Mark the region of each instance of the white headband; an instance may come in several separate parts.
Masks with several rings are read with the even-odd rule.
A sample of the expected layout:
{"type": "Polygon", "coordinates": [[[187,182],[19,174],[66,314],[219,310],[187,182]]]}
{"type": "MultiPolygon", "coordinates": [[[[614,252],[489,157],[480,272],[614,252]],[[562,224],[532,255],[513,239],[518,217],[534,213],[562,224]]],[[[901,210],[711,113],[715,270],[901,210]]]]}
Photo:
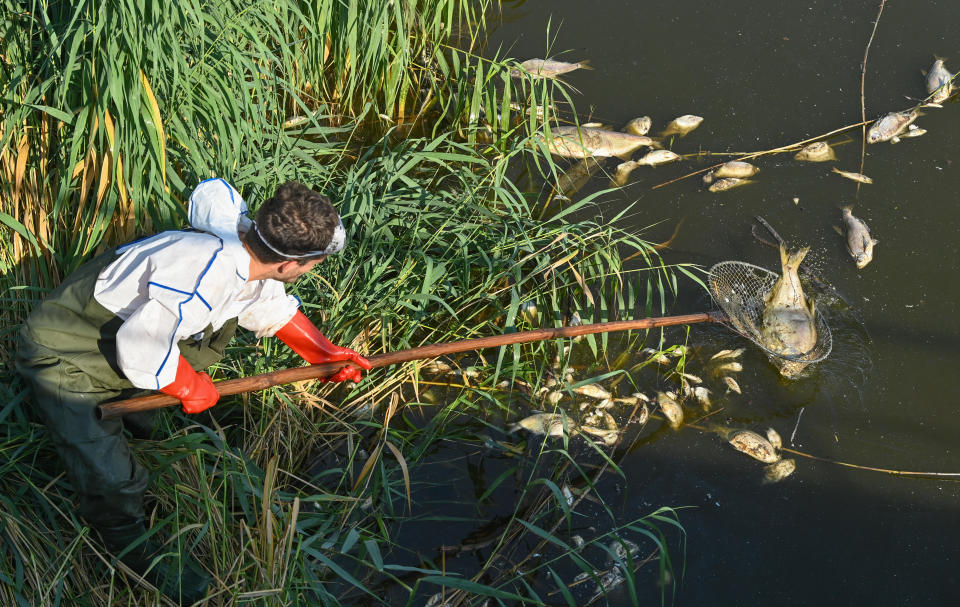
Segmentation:
{"type": "Polygon", "coordinates": [[[346,235],[342,220],[340,220],[334,231],[333,237],[328,245],[325,249],[312,251],[294,255],[285,253],[280,251],[270,244],[259,230],[256,221],[252,221],[252,228],[266,247],[279,256],[289,259],[299,259],[323,255],[327,255],[336,253],[340,251],[345,247],[346,235]]]}

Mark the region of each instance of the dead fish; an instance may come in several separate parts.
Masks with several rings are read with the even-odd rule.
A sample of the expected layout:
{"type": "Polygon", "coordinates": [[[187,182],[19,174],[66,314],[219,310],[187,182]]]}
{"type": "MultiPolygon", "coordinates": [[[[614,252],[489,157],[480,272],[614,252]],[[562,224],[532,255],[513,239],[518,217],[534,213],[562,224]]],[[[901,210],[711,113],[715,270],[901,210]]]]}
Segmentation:
{"type": "Polygon", "coordinates": [[[863,221],[852,214],[852,207],[847,206],[842,209],[842,231],[845,237],[847,250],[854,259],[858,269],[863,269],[872,259],[873,247],[879,242],[871,237],[868,227],[863,221]]]}
{"type": "Polygon", "coordinates": [[[926,87],[929,97],[930,102],[938,104],[946,100],[952,94],[952,80],[954,76],[945,67],[943,59],[937,59],[929,71],[926,78],[926,87]]]}
{"type": "Polygon", "coordinates": [[[632,171],[641,165],[636,161],[630,160],[619,164],[616,168],[616,172],[612,180],[617,186],[622,186],[626,184],[632,171]]]}
{"type": "MultiPolygon", "coordinates": [[[[914,124],[910,124],[908,129],[899,135],[898,139],[907,138],[912,138],[922,136],[926,134],[928,130],[918,127],[914,124]]],[[[890,141],[893,142],[893,139],[890,141]]]]}
{"type": "Polygon", "coordinates": [[[545,402],[552,406],[556,406],[557,404],[564,396],[563,392],[559,391],[551,391],[546,394],[545,402]]]}
{"type": "Polygon", "coordinates": [[[739,348],[734,350],[728,349],[724,349],[719,351],[715,354],[709,359],[710,361],[727,358],[737,358],[743,354],[746,348],[739,348]]]}
{"type": "Polygon", "coordinates": [[[872,184],[873,180],[869,177],[865,175],[859,173],[844,171],[837,169],[835,166],[831,171],[844,177],[861,183],[868,184],[872,184]]]}
{"type": "Polygon", "coordinates": [[[453,370],[452,366],[441,360],[433,360],[421,366],[421,370],[427,373],[451,373],[453,370]]]}
{"type": "Polygon", "coordinates": [[[782,440],[780,436],[774,428],[771,427],[767,429],[766,434],[767,439],[776,451],[779,452],[782,448],[782,440]]]}
{"type": "Polygon", "coordinates": [[[631,120],[625,125],[623,130],[628,133],[640,136],[647,135],[652,125],[652,119],[648,116],[642,116],[631,120]]]}
{"type": "Polygon", "coordinates": [[[788,252],[782,240],[779,248],[781,261],[782,273],[774,285],[765,296],[760,333],[761,344],[768,350],[781,356],[772,357],[772,361],[783,376],[790,378],[795,377],[808,363],[802,360],[787,359],[782,357],[802,357],[813,351],[818,341],[815,316],[816,311],[813,299],[806,297],[798,273],[800,265],[809,250],[809,246],[792,253],[788,252]]]}
{"type": "Polygon", "coordinates": [[[608,565],[613,565],[615,561],[626,563],[628,556],[634,556],[638,554],[640,549],[638,545],[624,538],[618,538],[611,542],[607,547],[613,556],[613,560],[608,560],[608,565]]]}
{"type": "Polygon", "coordinates": [[[571,435],[575,434],[577,430],[576,424],[561,412],[559,413],[536,413],[508,426],[506,432],[514,432],[520,429],[524,429],[537,434],[549,437],[556,437],[563,436],[564,432],[564,421],[566,418],[566,426],[571,435]]]}
{"type": "Polygon", "coordinates": [[[669,150],[658,149],[651,151],[637,161],[638,164],[643,165],[654,166],[675,161],[680,159],[680,156],[669,150]]]}
{"type": "Polygon", "coordinates": [[[538,324],[538,309],[535,301],[528,301],[520,304],[518,312],[523,319],[529,323],[534,325],[538,324]]]}
{"type": "Polygon", "coordinates": [[[689,353],[689,348],[685,345],[676,345],[667,351],[668,355],[675,358],[679,358],[689,353]]]}
{"type": "Polygon", "coordinates": [[[794,459],[783,459],[764,468],[764,483],[775,483],[783,480],[792,474],[796,469],[796,463],[794,459]]]}
{"type": "Polygon", "coordinates": [[[616,156],[627,160],[632,153],[641,147],[655,147],[659,144],[649,137],[594,128],[570,126],[562,126],[551,129],[548,146],[550,152],[558,156],[570,158],[586,158],[591,156],[602,157],[616,156]]]}
{"type": "Polygon", "coordinates": [[[604,428],[608,430],[615,431],[619,431],[619,427],[614,417],[608,412],[604,411],[601,415],[601,420],[602,418],[604,428]]]}
{"type": "Polygon", "coordinates": [[[602,162],[596,158],[588,156],[559,176],[557,183],[556,189],[566,197],[572,196],[582,188],[589,180],[592,176],[602,168],[602,162]]]}
{"type": "Polygon", "coordinates": [[[741,388],[735,379],[729,376],[723,376],[722,381],[727,385],[728,389],[738,394],[742,394],[741,388]]]}
{"type": "Polygon", "coordinates": [[[521,77],[526,74],[535,79],[542,78],[552,78],[579,69],[591,69],[588,61],[572,62],[566,62],[535,58],[521,62],[519,68],[511,69],[511,77],[521,77]]]}
{"type": "Polygon", "coordinates": [[[837,159],[836,155],[832,147],[824,141],[808,144],[795,154],[794,159],[801,161],[816,162],[828,161],[837,159]]]}
{"type": "Polygon", "coordinates": [[[672,397],[662,392],[658,392],[657,397],[657,401],[663,413],[671,427],[677,428],[683,423],[683,410],[680,404],[672,397]]]}
{"type": "Polygon", "coordinates": [[[899,135],[920,115],[918,111],[914,109],[898,112],[892,112],[887,114],[875,122],[868,131],[867,136],[867,142],[871,144],[890,140],[890,139],[899,135]]]}
{"type": "Polygon", "coordinates": [[[649,408],[647,404],[643,403],[640,409],[636,415],[635,422],[641,425],[645,425],[649,418],[649,408]]]}
{"type": "Polygon", "coordinates": [[[744,161],[730,161],[725,163],[713,171],[713,176],[718,179],[725,178],[735,178],[742,179],[750,177],[757,174],[760,170],[756,166],[744,161]]]}
{"type": "Polygon", "coordinates": [[[693,388],[692,392],[694,397],[705,409],[709,409],[711,406],[711,402],[709,398],[710,392],[706,387],[698,386],[693,388]]]}
{"type": "Polygon", "coordinates": [[[778,461],[780,457],[767,439],[752,431],[748,430],[741,430],[734,433],[728,441],[735,449],[765,463],[773,463],[778,461]]]}
{"type": "Polygon", "coordinates": [[[708,188],[710,192],[717,192],[724,191],[753,182],[751,180],[736,178],[724,178],[716,181],[708,188]]]}
{"type": "Polygon", "coordinates": [[[665,137],[673,135],[678,135],[683,136],[695,129],[702,123],[703,117],[692,115],[683,115],[676,118],[668,124],[667,128],[660,135],[665,137]]]}
{"type": "Polygon", "coordinates": [[[688,373],[680,373],[680,376],[684,379],[694,384],[701,384],[703,380],[698,376],[688,373]]]}
{"type": "Polygon", "coordinates": [[[574,389],[573,390],[574,393],[578,394],[599,400],[611,399],[612,397],[610,392],[596,384],[587,384],[574,389]]]}
{"type": "Polygon", "coordinates": [[[645,348],[641,350],[641,354],[648,356],[651,361],[661,365],[667,365],[671,364],[671,362],[667,355],[663,353],[652,348],[645,348]]]}
{"type": "Polygon", "coordinates": [[[619,431],[590,425],[585,425],[580,428],[585,434],[588,434],[597,438],[606,446],[611,446],[616,443],[619,437],[619,431]]]}
{"type": "Polygon", "coordinates": [[[741,363],[735,361],[722,364],[714,368],[714,375],[720,375],[726,373],[734,372],[734,373],[743,371],[743,367],[741,363]]]}

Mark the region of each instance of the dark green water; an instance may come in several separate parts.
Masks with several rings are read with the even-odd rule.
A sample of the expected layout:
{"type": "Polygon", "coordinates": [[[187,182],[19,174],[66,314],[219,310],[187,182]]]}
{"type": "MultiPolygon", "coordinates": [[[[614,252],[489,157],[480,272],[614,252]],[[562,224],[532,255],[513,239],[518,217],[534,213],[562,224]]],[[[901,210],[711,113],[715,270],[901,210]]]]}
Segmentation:
{"type": "MultiPolygon", "coordinates": [[[[960,361],[960,320],[957,313],[960,168],[960,104],[952,102],[928,111],[916,123],[929,131],[924,137],[868,147],[863,171],[876,182],[862,187],[829,172],[831,167],[859,171],[861,140],[859,129],[837,139],[838,163],[798,163],[788,154],[759,158],[757,183],[722,193],[708,193],[697,176],[653,191],[651,187],[707,165],[706,160],[635,171],[627,188],[603,198],[601,218],[636,202],[626,227],[638,229],[663,220],[664,224],[646,233],[652,242],[666,239],[679,218],[687,218],[665,260],[704,265],[734,258],[777,270],[777,253],[753,240],[750,231],[753,215],[763,215],[790,243],[811,245],[810,264],[850,304],[844,319],[837,319],[833,354],[807,378],[784,382],[756,348],[749,349],[740,378],[744,396],[724,400],[720,421],[757,430],[773,425],[792,449],[864,466],[913,471],[960,472],[957,368],[960,361]],[[880,242],[870,265],[858,271],[833,228],[848,203],[880,242]]],[[[780,605],[960,605],[960,484],[949,479],[922,479],[876,473],[798,457],[796,474],[780,484],[762,485],[760,464],[732,450],[716,435],[687,430],[657,433],[622,460],[627,479],[610,498],[625,520],[661,505],[694,507],[681,512],[687,543],[685,567],[677,595],[677,605],[742,605],[773,601],[780,605]]],[[[860,121],[860,66],[880,2],[770,1],[719,3],[685,0],[666,2],[577,2],[554,0],[505,3],[503,23],[495,29],[489,53],[499,45],[519,60],[548,56],[574,61],[588,58],[595,69],[566,75],[580,93],[573,97],[583,113],[619,128],[636,116],[651,115],[656,130],[681,113],[704,116],[702,126],[672,146],[678,153],[764,150],[802,140],[860,121]],[[551,20],[550,44],[544,32],[551,20]]],[[[867,119],[908,107],[925,95],[923,75],[936,56],[947,58],[947,68],[960,69],[960,5],[955,1],[887,2],[871,47],[866,72],[865,103],[867,119]]],[[[708,351],[749,344],[724,328],[700,326],[691,329],[690,340],[708,351]]],[[[689,284],[669,310],[677,314],[710,309],[709,297],[689,284]]],[[[607,186],[602,178],[586,186],[582,195],[607,186]]]]}

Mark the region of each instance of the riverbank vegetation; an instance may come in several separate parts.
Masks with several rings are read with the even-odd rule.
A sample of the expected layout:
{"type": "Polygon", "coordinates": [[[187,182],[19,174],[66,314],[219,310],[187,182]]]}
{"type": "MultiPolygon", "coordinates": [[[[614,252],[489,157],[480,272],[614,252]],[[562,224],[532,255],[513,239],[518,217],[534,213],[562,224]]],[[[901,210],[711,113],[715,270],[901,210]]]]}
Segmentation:
{"type": "MultiPolygon", "coordinates": [[[[562,83],[509,76],[513,61],[481,58],[476,51],[490,6],[457,0],[318,2],[131,3],[108,1],[5,3],[0,35],[0,197],[3,380],[0,384],[0,600],[5,605],[163,605],[160,595],[113,570],[117,565],[73,512],[72,495],[43,429],[30,415],[29,396],[10,368],[17,326],[39,298],[96,251],[151,232],[185,225],[185,199],[198,180],[223,176],[255,207],[280,183],[294,178],[331,195],[349,228],[348,247],[295,288],[306,310],[335,342],[348,344],[366,355],[544,325],[628,318],[662,310],[676,280],[643,237],[589,219],[590,197],[543,218],[543,200],[520,185],[522,175],[556,175],[557,169],[532,135],[542,127],[537,111],[567,97],[562,83]]],[[[665,529],[680,529],[668,508],[624,521],[593,487],[618,471],[616,459],[592,441],[521,441],[504,433],[505,422],[542,403],[537,392],[557,365],[577,356],[588,372],[606,373],[597,340],[590,338],[566,353],[561,342],[516,346],[453,360],[452,373],[431,375],[420,362],[374,371],[358,386],[295,385],[224,400],[209,414],[188,417],[171,409],[158,414],[155,440],[134,441],[139,456],[155,477],[148,497],[153,530],[196,556],[217,580],[207,604],[317,605],[408,604],[580,604],[603,597],[605,574],[644,567],[662,586],[638,589],[630,575],[618,590],[633,600],[670,592],[672,567],[665,529]],[[571,539],[585,522],[574,506],[589,496],[595,534],[581,547],[571,539]],[[473,540],[458,541],[481,522],[490,521],[473,540]]],[[[276,342],[243,336],[213,374],[217,380],[301,364],[276,342]]]]}

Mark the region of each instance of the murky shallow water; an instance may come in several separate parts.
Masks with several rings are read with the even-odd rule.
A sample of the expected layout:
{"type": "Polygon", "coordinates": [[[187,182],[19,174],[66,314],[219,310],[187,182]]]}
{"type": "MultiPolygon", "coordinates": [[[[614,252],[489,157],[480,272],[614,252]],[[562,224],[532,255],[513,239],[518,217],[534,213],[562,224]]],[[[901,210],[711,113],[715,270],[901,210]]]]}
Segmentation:
{"type": "MultiPolygon", "coordinates": [[[[902,470],[960,472],[957,366],[960,361],[960,319],[957,314],[960,161],[960,104],[927,110],[917,123],[930,131],[925,137],[868,147],[864,172],[876,182],[862,187],[830,173],[831,166],[857,172],[860,158],[860,131],[838,139],[837,163],[801,164],[787,154],[759,158],[757,183],[716,195],[705,191],[697,176],[653,191],[651,187],[707,165],[695,161],[633,172],[630,185],[602,202],[602,217],[637,202],[625,226],[636,228],[665,221],[648,233],[650,241],[666,240],[678,219],[687,218],[665,260],[703,264],[734,258],[776,270],[777,253],[753,240],[750,231],[753,215],[763,215],[791,244],[810,244],[812,265],[850,306],[834,326],[834,353],[816,372],[797,382],[782,381],[756,348],[749,350],[740,379],[745,395],[724,403],[723,420],[758,430],[774,425],[793,449],[859,465],[902,470]],[[833,228],[849,203],[880,241],[871,265],[858,272],[833,228]]],[[[641,515],[658,505],[694,506],[680,513],[689,548],[676,604],[745,604],[767,599],[790,604],[960,605],[958,482],[886,475],[798,457],[798,471],[781,485],[761,485],[761,466],[726,446],[716,435],[683,431],[659,433],[623,459],[626,481],[616,502],[625,517],[641,515]]],[[[573,72],[565,78],[582,92],[574,97],[580,108],[617,128],[636,116],[651,115],[656,130],[678,115],[690,113],[706,117],[699,129],[674,143],[674,151],[753,152],[795,142],[860,121],[860,65],[880,2],[765,2],[707,3],[702,1],[585,3],[558,0],[507,3],[491,44],[520,59],[546,56],[591,61],[594,70],[573,72]],[[545,32],[552,19],[550,52],[545,32]]],[[[943,1],[886,3],[868,58],[865,102],[867,119],[913,105],[906,97],[924,97],[923,75],[936,55],[947,58],[948,67],[960,70],[960,39],[956,35],[960,3],[943,1]]],[[[725,328],[700,325],[691,329],[690,341],[712,351],[745,343],[725,328]]],[[[678,314],[710,309],[709,297],[688,284],[669,311],[678,314]]],[[[586,187],[584,194],[607,186],[602,177],[586,187]]]]}

